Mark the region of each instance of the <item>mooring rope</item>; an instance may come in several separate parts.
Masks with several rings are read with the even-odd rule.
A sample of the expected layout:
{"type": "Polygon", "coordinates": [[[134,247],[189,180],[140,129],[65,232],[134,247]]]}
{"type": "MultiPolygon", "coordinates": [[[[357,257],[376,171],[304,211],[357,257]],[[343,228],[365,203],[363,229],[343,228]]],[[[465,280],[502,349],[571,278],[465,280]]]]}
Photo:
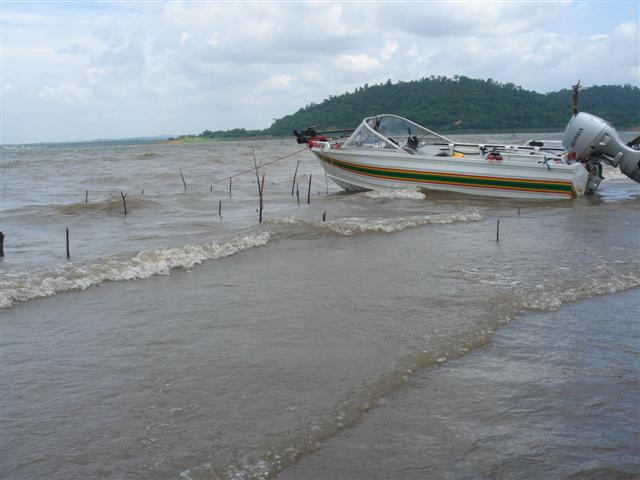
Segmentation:
{"type": "MultiPolygon", "coordinates": [[[[291,157],[308,149],[307,147],[306,147],[280,158],[278,158],[272,161],[259,165],[258,168],[262,168],[273,164],[291,157]]],[[[256,167],[255,167],[239,172],[229,176],[213,181],[214,184],[231,179],[244,174],[251,173],[256,171],[256,167]]]]}

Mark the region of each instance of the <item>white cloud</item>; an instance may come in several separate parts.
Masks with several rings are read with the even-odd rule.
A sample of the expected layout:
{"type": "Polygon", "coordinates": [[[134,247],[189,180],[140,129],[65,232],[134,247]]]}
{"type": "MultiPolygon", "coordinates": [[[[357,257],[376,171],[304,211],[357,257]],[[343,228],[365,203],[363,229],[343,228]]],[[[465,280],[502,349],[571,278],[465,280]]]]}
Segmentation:
{"type": "Polygon", "coordinates": [[[336,67],[343,68],[356,72],[365,72],[376,68],[380,66],[380,62],[377,58],[363,54],[357,54],[353,55],[347,54],[342,54],[337,57],[335,64],[336,67]]]}
{"type": "Polygon", "coordinates": [[[84,103],[92,97],[92,93],[91,89],[69,82],[63,82],[60,84],[53,87],[45,85],[39,93],[39,95],[42,99],[64,103],[84,103]]]}
{"type": "Polygon", "coordinates": [[[636,38],[637,40],[639,33],[639,27],[638,23],[629,21],[631,22],[625,22],[618,25],[614,30],[614,34],[626,37],[630,39],[636,38]]]}
{"type": "Polygon", "coordinates": [[[383,48],[380,53],[381,58],[386,61],[386,60],[390,60],[391,58],[398,48],[398,44],[394,41],[388,41],[383,48]]]}
{"type": "Polygon", "coordinates": [[[79,114],[75,108],[91,105],[94,121],[78,123],[76,131],[57,131],[62,138],[155,134],[142,128],[159,128],[161,120],[167,123],[161,132],[182,133],[233,127],[264,128],[273,118],[288,114],[309,103],[387,79],[410,80],[431,75],[463,75],[515,83],[541,92],[568,87],[579,77],[584,85],[610,83],[640,84],[638,22],[629,20],[629,10],[600,9],[613,18],[601,23],[598,13],[575,2],[533,3],[439,2],[417,3],[254,3],[250,4],[178,2],[161,3],[107,3],[96,9],[79,8],[72,4],[10,4],[3,6],[1,55],[3,66],[3,98],[3,138],[39,141],[55,120],[79,114]],[[42,112],[25,125],[23,111],[42,112]],[[582,21],[568,24],[566,19],[579,15],[582,21]]]}
{"type": "Polygon", "coordinates": [[[294,81],[294,77],[290,75],[286,74],[282,74],[278,75],[274,75],[262,82],[259,87],[259,90],[266,93],[271,92],[278,92],[289,91],[292,87],[294,81]]]}
{"type": "Polygon", "coordinates": [[[220,36],[219,32],[215,32],[210,35],[208,40],[207,41],[208,44],[215,48],[219,45],[219,42],[220,36]]]}
{"type": "Polygon", "coordinates": [[[0,90],[2,93],[6,93],[11,92],[17,90],[17,88],[13,83],[9,82],[2,81],[1,83],[0,81],[0,90]]]}
{"type": "Polygon", "coordinates": [[[403,55],[407,56],[411,58],[415,58],[418,57],[418,49],[417,45],[413,44],[403,55]]]}

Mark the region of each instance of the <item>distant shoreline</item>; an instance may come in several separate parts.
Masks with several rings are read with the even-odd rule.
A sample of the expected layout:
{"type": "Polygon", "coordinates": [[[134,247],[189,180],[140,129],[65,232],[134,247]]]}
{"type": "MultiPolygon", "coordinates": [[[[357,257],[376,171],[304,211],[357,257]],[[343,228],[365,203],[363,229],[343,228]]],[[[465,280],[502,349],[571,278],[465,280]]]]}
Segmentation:
{"type": "MultiPolygon", "coordinates": [[[[197,136],[178,138],[168,137],[164,139],[155,137],[142,139],[136,138],[94,140],[62,142],[43,142],[8,144],[0,144],[0,148],[5,148],[66,147],[94,147],[116,145],[152,145],[156,144],[167,145],[200,144],[212,144],[224,142],[233,142],[294,139],[293,134],[289,136],[257,136],[220,138],[202,137],[197,136]]],[[[520,128],[511,130],[499,129],[494,130],[490,129],[467,130],[461,129],[452,130],[448,129],[438,131],[438,133],[455,136],[457,134],[463,135],[502,134],[543,134],[562,133],[563,129],[553,128],[542,129],[538,128],[524,129],[520,128]]],[[[619,129],[618,133],[635,133],[640,132],[640,125],[631,127],[619,129]]]]}
{"type": "MultiPolygon", "coordinates": [[[[161,144],[205,144],[227,142],[237,142],[248,141],[293,139],[293,135],[289,136],[256,136],[220,138],[202,137],[196,136],[192,137],[174,138],[157,142],[161,144]]],[[[470,130],[458,129],[454,130],[448,129],[438,131],[439,134],[456,136],[456,134],[465,135],[474,135],[493,134],[497,135],[512,134],[555,134],[562,133],[564,129],[552,128],[543,129],[539,128],[521,128],[512,130],[498,129],[468,129],[470,130]]],[[[640,132],[640,126],[633,126],[635,127],[625,128],[618,131],[621,133],[640,132]]]]}
{"type": "MultiPolygon", "coordinates": [[[[232,137],[226,138],[222,137],[218,138],[204,137],[195,136],[197,137],[170,138],[164,141],[156,142],[162,144],[184,144],[219,143],[224,142],[245,141],[268,140],[284,139],[290,137],[259,136],[237,137],[232,137]]],[[[289,138],[293,138],[293,134],[292,136],[289,138]]]]}

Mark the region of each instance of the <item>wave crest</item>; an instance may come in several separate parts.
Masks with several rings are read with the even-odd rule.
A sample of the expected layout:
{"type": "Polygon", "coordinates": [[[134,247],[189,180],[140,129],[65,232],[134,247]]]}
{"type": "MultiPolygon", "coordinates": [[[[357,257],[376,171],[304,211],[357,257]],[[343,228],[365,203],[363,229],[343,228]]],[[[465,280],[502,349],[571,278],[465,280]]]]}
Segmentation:
{"type": "Polygon", "coordinates": [[[109,281],[143,279],[155,275],[168,275],[172,269],[178,268],[189,269],[208,260],[223,258],[251,248],[267,245],[271,234],[265,231],[254,234],[241,235],[229,240],[209,244],[189,245],[140,252],[132,257],[108,257],[96,262],[85,265],[66,265],[54,270],[31,275],[27,275],[0,282],[0,308],[9,308],[16,302],[54,295],[68,290],[80,290],[109,281]]]}
{"type": "Polygon", "coordinates": [[[423,200],[426,198],[426,195],[420,191],[415,189],[389,189],[387,190],[373,190],[362,193],[365,197],[373,199],[400,199],[423,200]]]}
{"type": "Polygon", "coordinates": [[[612,273],[604,277],[593,277],[588,279],[584,279],[582,283],[569,286],[563,289],[551,288],[542,284],[536,285],[536,287],[522,296],[522,307],[528,310],[535,310],[548,311],[560,308],[563,304],[575,302],[584,299],[606,294],[611,294],[631,289],[640,287],[640,276],[631,274],[624,274],[612,273]]]}
{"type": "Polygon", "coordinates": [[[424,226],[428,224],[448,224],[452,223],[478,221],[483,219],[477,210],[445,214],[438,214],[382,219],[369,219],[356,217],[344,218],[337,221],[317,222],[291,217],[282,217],[271,219],[268,223],[275,224],[301,225],[320,231],[329,232],[345,236],[351,236],[355,234],[370,233],[391,233],[414,227],[424,226]]]}

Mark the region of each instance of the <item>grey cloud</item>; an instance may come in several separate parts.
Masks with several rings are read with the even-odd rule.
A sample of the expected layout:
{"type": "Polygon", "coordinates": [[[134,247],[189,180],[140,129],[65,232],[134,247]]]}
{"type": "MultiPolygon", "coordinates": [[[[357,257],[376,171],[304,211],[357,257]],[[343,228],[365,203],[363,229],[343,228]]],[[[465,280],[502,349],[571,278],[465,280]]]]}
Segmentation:
{"type": "Polygon", "coordinates": [[[268,4],[174,3],[142,5],[102,4],[98,10],[54,8],[45,16],[33,5],[30,14],[13,15],[11,23],[3,23],[3,81],[19,87],[3,95],[4,131],[7,141],[30,134],[38,142],[48,131],[47,123],[59,118],[56,134],[61,138],[141,135],[161,132],[184,133],[238,127],[255,128],[268,126],[272,118],[288,114],[307,104],[363,85],[391,80],[411,80],[425,76],[457,74],[517,83],[526,88],[544,91],[566,87],[580,77],[584,83],[638,83],[638,22],[621,21],[633,24],[579,37],[564,34],[565,23],[558,12],[575,7],[571,4],[495,3],[268,4]],[[57,92],[84,99],[84,104],[54,102],[57,92]],[[21,110],[38,111],[42,121],[25,122],[21,110]],[[388,41],[398,45],[397,51],[382,52],[388,41]],[[76,121],[85,116],[90,108],[92,122],[76,121]]]}

